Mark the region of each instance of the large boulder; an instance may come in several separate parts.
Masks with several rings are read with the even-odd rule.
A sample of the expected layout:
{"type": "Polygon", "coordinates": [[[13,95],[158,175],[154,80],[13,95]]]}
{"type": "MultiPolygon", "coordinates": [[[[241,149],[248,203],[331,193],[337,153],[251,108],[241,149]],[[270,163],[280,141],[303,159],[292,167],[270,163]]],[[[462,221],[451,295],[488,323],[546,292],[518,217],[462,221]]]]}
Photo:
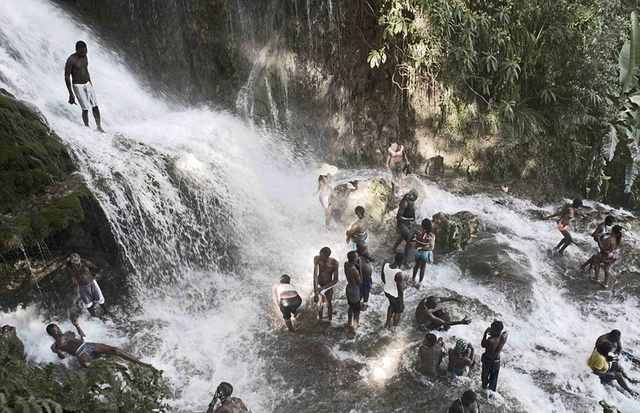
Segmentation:
{"type": "Polygon", "coordinates": [[[374,178],[362,181],[352,181],[349,183],[336,186],[332,203],[334,207],[334,218],[345,227],[355,219],[355,209],[358,205],[364,207],[366,215],[372,228],[377,228],[381,226],[384,220],[387,211],[389,203],[392,199],[391,187],[389,182],[380,178],[374,178]]]}
{"type": "Polygon", "coordinates": [[[464,249],[470,242],[473,236],[478,233],[479,222],[477,217],[469,211],[461,211],[451,215],[440,212],[434,215],[432,220],[433,226],[433,232],[436,237],[436,251],[446,253],[464,249]]]}
{"type": "Polygon", "coordinates": [[[25,360],[24,349],[24,345],[21,340],[17,337],[15,327],[4,325],[0,331],[0,365],[5,365],[10,357],[20,360],[25,360]]]}

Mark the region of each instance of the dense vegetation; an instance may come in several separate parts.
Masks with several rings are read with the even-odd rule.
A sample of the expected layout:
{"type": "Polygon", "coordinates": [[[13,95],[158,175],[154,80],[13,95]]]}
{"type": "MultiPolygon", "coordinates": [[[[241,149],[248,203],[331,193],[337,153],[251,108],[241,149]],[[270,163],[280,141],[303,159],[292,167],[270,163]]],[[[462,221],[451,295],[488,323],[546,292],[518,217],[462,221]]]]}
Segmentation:
{"type": "Polygon", "coordinates": [[[484,1],[480,0],[371,0],[369,5],[378,18],[380,41],[369,54],[370,66],[392,65],[396,85],[413,93],[435,88],[449,98],[443,99],[446,122],[441,130],[450,140],[491,139],[491,145],[480,156],[484,158],[481,164],[486,177],[503,182],[525,176],[573,185],[595,198],[605,198],[610,180],[619,192],[628,192],[640,165],[638,146],[640,119],[640,94],[637,86],[640,62],[640,42],[637,20],[630,22],[631,2],[600,0],[569,0],[547,1],[515,0],[484,1]],[[623,166],[627,166],[627,178],[625,183],[623,166]],[[619,160],[607,166],[615,155],[619,160]],[[628,144],[615,146],[619,139],[628,144]]]}

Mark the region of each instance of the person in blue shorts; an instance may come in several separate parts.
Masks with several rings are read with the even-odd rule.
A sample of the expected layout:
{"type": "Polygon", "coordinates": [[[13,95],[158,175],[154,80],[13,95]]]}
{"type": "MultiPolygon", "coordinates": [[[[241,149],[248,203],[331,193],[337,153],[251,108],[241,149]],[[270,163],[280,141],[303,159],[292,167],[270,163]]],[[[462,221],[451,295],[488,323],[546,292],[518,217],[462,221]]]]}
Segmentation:
{"type": "Polygon", "coordinates": [[[432,222],[428,219],[424,219],[421,224],[421,229],[416,231],[413,236],[415,243],[415,250],[414,255],[415,261],[412,279],[414,282],[419,268],[420,272],[419,282],[422,283],[425,271],[426,263],[432,264],[434,261],[433,251],[435,244],[435,236],[432,232],[432,222]]]}

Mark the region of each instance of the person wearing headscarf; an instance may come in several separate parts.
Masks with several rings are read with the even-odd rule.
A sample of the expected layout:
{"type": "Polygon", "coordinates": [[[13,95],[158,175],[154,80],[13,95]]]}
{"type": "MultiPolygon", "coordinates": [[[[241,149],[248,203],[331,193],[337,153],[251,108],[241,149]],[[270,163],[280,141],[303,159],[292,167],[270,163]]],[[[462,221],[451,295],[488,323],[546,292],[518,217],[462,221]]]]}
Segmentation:
{"type": "Polygon", "coordinates": [[[98,317],[95,311],[94,302],[102,307],[105,317],[111,317],[108,309],[105,303],[105,299],[99,285],[92,275],[90,269],[96,270],[99,268],[90,261],[82,259],[77,253],[73,253],[57,270],[67,269],[78,284],[78,291],[81,299],[85,306],[93,317],[98,317]]]}
{"type": "Polygon", "coordinates": [[[454,379],[461,376],[468,376],[471,367],[475,364],[474,355],[474,347],[464,339],[458,339],[454,348],[448,350],[449,361],[447,368],[451,374],[451,378],[454,379]]]}

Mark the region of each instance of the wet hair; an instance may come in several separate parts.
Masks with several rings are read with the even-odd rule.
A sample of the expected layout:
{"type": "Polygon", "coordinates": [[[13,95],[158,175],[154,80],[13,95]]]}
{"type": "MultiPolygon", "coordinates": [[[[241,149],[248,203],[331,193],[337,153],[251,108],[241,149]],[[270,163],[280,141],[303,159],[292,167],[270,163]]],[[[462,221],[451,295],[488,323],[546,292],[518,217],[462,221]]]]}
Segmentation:
{"type": "Polygon", "coordinates": [[[364,215],[365,213],[365,209],[361,206],[357,206],[355,209],[355,214],[358,215],[364,215]]]}
{"type": "MultiPolygon", "coordinates": [[[[612,341],[616,342],[619,341],[621,337],[621,333],[619,330],[615,329],[608,334],[611,339],[615,339],[612,341]]],[[[609,341],[611,341],[610,339],[609,341]]]]}
{"type": "Polygon", "coordinates": [[[320,250],[320,254],[329,257],[331,254],[331,249],[328,247],[324,247],[320,250]]]}
{"type": "Polygon", "coordinates": [[[462,401],[463,406],[467,406],[477,401],[477,397],[476,393],[472,390],[468,390],[463,393],[463,394],[461,398],[461,403],[462,401]]]}
{"type": "Polygon", "coordinates": [[[615,218],[614,217],[609,215],[605,218],[604,223],[607,225],[611,225],[615,222],[615,218]]]}
{"type": "Polygon", "coordinates": [[[230,397],[233,391],[233,386],[229,383],[225,382],[221,382],[217,388],[217,392],[218,392],[221,399],[230,397]]]}
{"type": "Polygon", "coordinates": [[[405,260],[405,254],[401,252],[400,252],[395,255],[395,259],[394,263],[403,263],[405,260]]]}
{"type": "Polygon", "coordinates": [[[83,48],[86,48],[87,46],[85,42],[80,40],[80,41],[77,42],[75,46],[76,51],[77,51],[83,48]]]}
{"type": "Polygon", "coordinates": [[[498,334],[501,334],[504,327],[503,323],[501,321],[495,320],[491,325],[491,329],[498,334]]]}
{"type": "Polygon", "coordinates": [[[613,349],[613,345],[611,342],[604,340],[606,341],[601,342],[596,348],[598,352],[602,355],[606,357],[613,349]]]}
{"type": "Polygon", "coordinates": [[[428,232],[431,232],[432,230],[432,223],[430,219],[426,218],[424,218],[421,224],[422,228],[428,232]]]}
{"type": "Polygon", "coordinates": [[[574,198],[572,205],[575,208],[584,206],[583,205],[582,200],[580,198],[576,198],[575,200],[574,198]]]}
{"type": "Polygon", "coordinates": [[[53,337],[53,331],[57,325],[53,323],[51,324],[50,324],[46,327],[46,331],[49,335],[53,337]]]}
{"type": "Polygon", "coordinates": [[[347,256],[349,263],[351,263],[355,262],[355,261],[358,256],[357,252],[355,251],[350,251],[347,255],[347,256]]]}
{"type": "Polygon", "coordinates": [[[431,309],[436,307],[438,302],[436,297],[434,296],[429,296],[426,300],[425,305],[426,303],[427,308],[431,309]]]}
{"type": "Polygon", "coordinates": [[[623,227],[619,226],[621,225],[616,225],[612,227],[612,232],[616,237],[618,245],[621,243],[622,239],[623,227]]]}
{"type": "Polygon", "coordinates": [[[435,345],[437,340],[436,336],[432,333],[427,333],[425,337],[425,340],[428,345],[431,346],[435,345]]]}
{"type": "Polygon", "coordinates": [[[290,283],[290,277],[286,274],[282,274],[280,278],[280,283],[286,284],[290,283]]]}
{"type": "Polygon", "coordinates": [[[418,193],[416,189],[412,189],[404,196],[408,199],[412,201],[413,201],[417,200],[418,196],[418,193]]]}

